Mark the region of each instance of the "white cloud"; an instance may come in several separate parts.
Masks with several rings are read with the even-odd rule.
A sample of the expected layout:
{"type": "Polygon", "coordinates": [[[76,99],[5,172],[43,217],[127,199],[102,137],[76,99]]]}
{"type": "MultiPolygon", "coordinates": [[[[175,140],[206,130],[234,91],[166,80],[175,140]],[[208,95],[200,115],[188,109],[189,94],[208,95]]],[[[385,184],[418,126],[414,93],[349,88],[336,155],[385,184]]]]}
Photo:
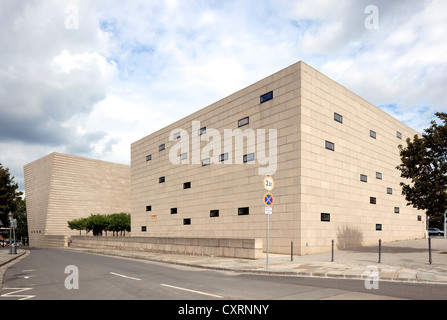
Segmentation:
{"type": "MultiPolygon", "coordinates": [[[[365,0],[315,1],[262,0],[255,4],[249,0],[207,1],[97,1],[73,0],[23,1],[3,0],[0,9],[0,38],[3,42],[0,54],[0,149],[15,150],[4,154],[4,165],[30,162],[50,151],[65,152],[128,164],[131,143],[258,80],[295,62],[303,60],[366,99],[388,111],[418,130],[429,125],[435,111],[445,111],[446,92],[444,88],[447,72],[447,44],[446,2],[437,0],[416,2],[376,0],[375,4],[379,10],[379,30],[369,30],[364,27],[366,5],[372,4],[365,0]],[[73,29],[66,27],[68,6],[77,8],[78,27],[73,29]]],[[[17,178],[22,172],[14,172],[17,178]]]]}

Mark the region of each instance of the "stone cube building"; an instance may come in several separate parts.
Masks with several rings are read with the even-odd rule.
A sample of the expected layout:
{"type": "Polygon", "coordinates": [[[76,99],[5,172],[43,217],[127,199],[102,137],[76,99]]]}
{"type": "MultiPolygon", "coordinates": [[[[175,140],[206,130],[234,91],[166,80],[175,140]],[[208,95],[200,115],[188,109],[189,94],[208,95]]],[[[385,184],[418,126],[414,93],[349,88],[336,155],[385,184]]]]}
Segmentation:
{"type": "Polygon", "coordinates": [[[376,243],[380,239],[387,241],[422,238],[425,230],[425,214],[407,205],[400,188],[400,174],[395,168],[400,162],[398,146],[418,133],[407,126],[303,62],[298,62],[132,144],[131,149],[131,192],[132,236],[227,238],[263,239],[265,249],[267,228],[264,199],[264,178],[268,175],[274,179],[274,189],[270,192],[274,197],[273,214],[269,216],[269,252],[290,253],[290,245],[293,240],[296,255],[330,251],[332,239],[338,248],[376,243]]]}
{"type": "Polygon", "coordinates": [[[92,214],[105,214],[125,212],[130,214],[130,166],[57,153],[53,153],[24,166],[28,229],[30,240],[30,245],[35,247],[50,246],[64,246],[67,242],[67,238],[71,235],[78,235],[79,231],[70,230],[66,221],[90,216],[92,214]]]}

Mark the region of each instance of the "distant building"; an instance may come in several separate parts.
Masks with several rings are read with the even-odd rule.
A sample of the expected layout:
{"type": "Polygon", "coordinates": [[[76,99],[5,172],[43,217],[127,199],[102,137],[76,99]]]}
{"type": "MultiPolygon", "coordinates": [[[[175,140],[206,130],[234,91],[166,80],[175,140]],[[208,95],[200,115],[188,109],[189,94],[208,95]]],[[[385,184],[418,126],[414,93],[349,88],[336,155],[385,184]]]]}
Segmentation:
{"type": "Polygon", "coordinates": [[[130,213],[130,166],[57,153],[53,153],[24,166],[28,228],[31,246],[65,246],[69,235],[79,235],[79,231],[69,230],[67,221],[100,213],[105,214],[125,212],[130,213]]]}
{"type": "Polygon", "coordinates": [[[263,180],[269,174],[274,180],[272,214],[269,218],[269,252],[290,253],[290,245],[293,240],[295,253],[304,254],[329,251],[333,239],[337,248],[373,244],[379,240],[388,241],[420,238],[424,236],[425,214],[408,205],[401,194],[400,173],[394,168],[400,163],[398,144],[405,144],[405,139],[414,136],[417,132],[304,63],[298,62],[132,144],[131,151],[131,176],[132,236],[228,238],[261,238],[266,243],[266,222],[263,180]]]}

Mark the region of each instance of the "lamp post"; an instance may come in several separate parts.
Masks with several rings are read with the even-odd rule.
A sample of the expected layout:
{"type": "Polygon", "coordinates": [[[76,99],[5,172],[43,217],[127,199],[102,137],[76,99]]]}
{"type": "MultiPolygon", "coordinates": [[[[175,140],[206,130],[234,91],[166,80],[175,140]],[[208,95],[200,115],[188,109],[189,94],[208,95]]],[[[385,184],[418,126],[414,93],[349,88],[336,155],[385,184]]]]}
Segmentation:
{"type": "Polygon", "coordinates": [[[12,236],[12,229],[11,231],[12,225],[12,219],[13,215],[10,211],[7,215],[8,218],[10,223],[10,229],[9,246],[9,254],[12,254],[13,253],[12,248],[11,238],[12,236]]]}

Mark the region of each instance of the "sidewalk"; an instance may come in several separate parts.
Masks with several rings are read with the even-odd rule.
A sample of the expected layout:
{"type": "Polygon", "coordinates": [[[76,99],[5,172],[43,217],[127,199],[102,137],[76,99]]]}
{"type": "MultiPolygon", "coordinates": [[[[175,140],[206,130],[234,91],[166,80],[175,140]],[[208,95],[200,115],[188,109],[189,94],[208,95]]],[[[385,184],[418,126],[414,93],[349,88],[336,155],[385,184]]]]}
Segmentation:
{"type": "Polygon", "coordinates": [[[68,249],[99,254],[114,255],[124,257],[194,267],[225,271],[277,275],[338,278],[353,279],[368,279],[378,275],[380,281],[402,281],[432,283],[447,284],[447,241],[442,238],[431,238],[432,254],[432,264],[429,263],[428,243],[427,239],[382,243],[381,262],[379,263],[378,245],[334,251],[334,262],[331,262],[331,253],[325,253],[302,256],[294,256],[292,262],[290,256],[274,254],[269,254],[268,268],[265,259],[252,260],[216,257],[182,255],[116,250],[84,249],[68,249]]]}
{"type": "MultiPolygon", "coordinates": [[[[377,275],[372,272],[378,272],[379,281],[401,281],[431,283],[447,284],[447,240],[433,237],[431,241],[432,253],[432,263],[429,265],[428,241],[427,239],[382,243],[381,262],[378,264],[378,245],[334,251],[334,262],[331,262],[331,252],[302,256],[294,256],[292,262],[290,256],[274,254],[269,254],[268,269],[266,259],[252,260],[217,257],[141,252],[118,250],[86,249],[62,248],[69,250],[139,259],[178,265],[241,273],[251,273],[277,275],[355,279],[369,279],[377,275]]],[[[7,263],[22,256],[28,251],[18,247],[17,254],[9,254],[8,248],[0,248],[0,269],[5,269],[7,263]]]]}

